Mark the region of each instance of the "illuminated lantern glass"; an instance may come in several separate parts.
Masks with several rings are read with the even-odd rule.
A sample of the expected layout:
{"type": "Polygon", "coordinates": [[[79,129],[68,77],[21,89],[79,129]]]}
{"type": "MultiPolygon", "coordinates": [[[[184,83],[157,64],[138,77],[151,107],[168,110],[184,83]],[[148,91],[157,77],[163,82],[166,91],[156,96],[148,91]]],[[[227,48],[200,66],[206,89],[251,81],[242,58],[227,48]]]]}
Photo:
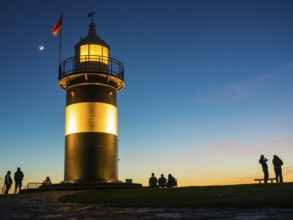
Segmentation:
{"type": "Polygon", "coordinates": [[[108,59],[109,51],[107,47],[104,47],[100,45],[92,44],[86,44],[80,46],[80,62],[84,62],[91,61],[104,63],[108,65],[108,59]]]}

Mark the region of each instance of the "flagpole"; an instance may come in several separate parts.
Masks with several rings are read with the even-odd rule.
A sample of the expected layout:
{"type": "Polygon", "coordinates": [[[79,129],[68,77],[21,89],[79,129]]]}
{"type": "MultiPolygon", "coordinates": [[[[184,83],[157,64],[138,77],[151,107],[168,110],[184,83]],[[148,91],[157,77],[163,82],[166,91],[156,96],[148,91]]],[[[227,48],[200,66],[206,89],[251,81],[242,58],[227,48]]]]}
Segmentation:
{"type": "Polygon", "coordinates": [[[62,25],[60,30],[59,41],[59,66],[60,68],[61,60],[61,56],[62,42],[62,32],[63,26],[62,28],[63,24],[63,20],[62,22],[63,17],[62,16],[62,12],[61,15],[61,19],[62,25]]]}

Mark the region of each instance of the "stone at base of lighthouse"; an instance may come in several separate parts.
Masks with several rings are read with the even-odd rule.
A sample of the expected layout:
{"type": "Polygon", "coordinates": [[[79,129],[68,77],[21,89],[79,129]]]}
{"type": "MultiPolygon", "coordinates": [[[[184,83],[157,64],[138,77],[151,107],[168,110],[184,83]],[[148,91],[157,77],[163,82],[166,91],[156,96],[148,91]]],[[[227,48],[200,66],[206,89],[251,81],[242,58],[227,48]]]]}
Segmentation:
{"type": "Polygon", "coordinates": [[[136,183],[132,183],[122,182],[120,181],[116,183],[99,183],[95,182],[79,183],[68,183],[52,184],[40,186],[37,190],[38,191],[46,191],[53,190],[51,191],[64,190],[86,190],[113,189],[117,189],[136,188],[141,188],[142,186],[142,184],[136,183]]]}
{"type": "Polygon", "coordinates": [[[58,191],[79,190],[90,190],[119,189],[121,189],[142,188],[142,184],[136,183],[132,183],[122,182],[120,181],[116,183],[99,183],[95,182],[79,183],[64,183],[55,184],[41,185],[41,183],[39,183],[41,186],[37,188],[26,188],[21,190],[20,193],[42,192],[45,191],[58,191]]]}

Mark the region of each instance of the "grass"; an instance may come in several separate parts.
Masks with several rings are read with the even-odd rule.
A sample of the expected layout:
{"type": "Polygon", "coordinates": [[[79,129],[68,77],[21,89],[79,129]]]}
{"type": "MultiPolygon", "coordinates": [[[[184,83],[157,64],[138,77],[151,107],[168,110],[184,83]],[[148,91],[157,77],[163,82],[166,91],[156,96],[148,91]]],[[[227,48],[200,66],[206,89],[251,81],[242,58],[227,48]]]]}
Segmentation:
{"type": "Polygon", "coordinates": [[[286,183],[282,184],[260,184],[238,185],[216,186],[202,186],[170,188],[163,188],[165,189],[157,188],[119,189],[111,190],[100,190],[86,191],[64,196],[58,199],[63,202],[73,202],[83,204],[94,204],[111,205],[119,207],[156,207],[189,208],[209,207],[220,208],[261,208],[265,207],[286,208],[293,208],[293,183],[286,183]]]}

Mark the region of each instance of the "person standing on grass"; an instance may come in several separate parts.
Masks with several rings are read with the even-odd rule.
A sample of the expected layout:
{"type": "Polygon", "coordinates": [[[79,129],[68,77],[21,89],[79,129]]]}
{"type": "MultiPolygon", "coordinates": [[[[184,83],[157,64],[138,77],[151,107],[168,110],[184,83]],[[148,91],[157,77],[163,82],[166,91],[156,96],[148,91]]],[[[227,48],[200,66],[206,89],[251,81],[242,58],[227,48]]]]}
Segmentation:
{"type": "Polygon", "coordinates": [[[6,190],[5,188],[5,194],[8,194],[9,191],[13,182],[11,176],[10,177],[11,171],[7,171],[7,174],[5,176],[5,186],[6,190]]]}
{"type": "Polygon", "coordinates": [[[262,166],[263,171],[264,175],[264,182],[267,183],[269,176],[267,161],[269,161],[263,156],[265,155],[261,155],[259,161],[259,162],[262,166]]]}
{"type": "Polygon", "coordinates": [[[17,192],[20,192],[22,185],[22,181],[24,176],[23,173],[19,167],[18,166],[17,170],[14,175],[15,187],[15,195],[16,193],[18,188],[20,190],[17,192]]]}
{"type": "Polygon", "coordinates": [[[157,187],[157,179],[154,174],[155,173],[150,174],[152,175],[149,179],[149,187],[157,187]]]}
{"type": "Polygon", "coordinates": [[[273,165],[274,165],[274,169],[276,176],[276,182],[279,183],[283,183],[282,170],[283,161],[276,155],[274,155],[274,157],[272,161],[273,165]]]}

